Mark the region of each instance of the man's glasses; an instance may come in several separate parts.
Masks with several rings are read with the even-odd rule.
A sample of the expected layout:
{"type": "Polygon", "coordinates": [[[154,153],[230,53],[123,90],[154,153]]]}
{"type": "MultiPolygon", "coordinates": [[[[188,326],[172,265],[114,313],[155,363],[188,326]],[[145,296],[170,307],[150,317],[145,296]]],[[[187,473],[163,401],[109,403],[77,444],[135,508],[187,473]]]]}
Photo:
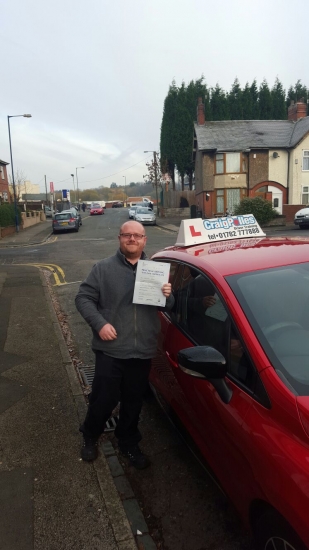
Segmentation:
{"type": "Polygon", "coordinates": [[[135,233],[121,233],[120,236],[126,239],[131,239],[132,236],[134,239],[135,240],[140,240],[144,238],[146,236],[144,235],[143,235],[135,233]]]}

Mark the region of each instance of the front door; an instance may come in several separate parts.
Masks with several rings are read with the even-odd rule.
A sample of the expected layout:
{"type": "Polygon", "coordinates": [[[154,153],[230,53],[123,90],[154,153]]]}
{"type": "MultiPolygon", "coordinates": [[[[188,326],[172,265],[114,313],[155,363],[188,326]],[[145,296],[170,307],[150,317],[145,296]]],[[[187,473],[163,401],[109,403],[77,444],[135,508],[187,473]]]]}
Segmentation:
{"type": "Polygon", "coordinates": [[[276,187],[272,186],[268,186],[268,191],[271,192],[272,192],[272,205],[274,209],[278,212],[278,214],[282,215],[282,191],[280,190],[276,187]]]}

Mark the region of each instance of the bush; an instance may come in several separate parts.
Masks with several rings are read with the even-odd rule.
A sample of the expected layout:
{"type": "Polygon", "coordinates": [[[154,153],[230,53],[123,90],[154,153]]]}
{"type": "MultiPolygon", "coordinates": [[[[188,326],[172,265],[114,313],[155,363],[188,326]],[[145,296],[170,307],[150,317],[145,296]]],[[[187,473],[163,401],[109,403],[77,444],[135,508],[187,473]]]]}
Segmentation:
{"type": "MultiPolygon", "coordinates": [[[[0,205],[0,226],[5,227],[12,226],[10,225],[15,225],[15,211],[14,202],[13,204],[7,203],[3,203],[5,204],[0,205]]],[[[17,207],[19,225],[21,222],[21,215],[19,207],[17,207]]]]}
{"type": "Polygon", "coordinates": [[[242,200],[239,205],[234,208],[234,214],[237,215],[252,214],[260,225],[264,225],[270,222],[273,218],[277,217],[278,214],[276,210],[274,210],[270,201],[257,196],[258,197],[251,198],[247,197],[242,200]]]}

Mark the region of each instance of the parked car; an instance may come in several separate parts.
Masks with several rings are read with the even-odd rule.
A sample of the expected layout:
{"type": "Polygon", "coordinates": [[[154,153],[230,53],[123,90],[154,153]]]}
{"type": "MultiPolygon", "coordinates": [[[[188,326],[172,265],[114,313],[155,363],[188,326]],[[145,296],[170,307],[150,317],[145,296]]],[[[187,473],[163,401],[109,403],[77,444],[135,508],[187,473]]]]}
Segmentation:
{"type": "Polygon", "coordinates": [[[307,206],[303,208],[296,212],[294,219],[294,224],[298,226],[299,226],[300,229],[304,229],[309,228],[309,206],[307,206]]]}
{"type": "Polygon", "coordinates": [[[97,203],[93,203],[91,206],[90,213],[90,215],[102,215],[104,214],[104,210],[102,206],[101,205],[97,203]]]}
{"type": "Polygon", "coordinates": [[[123,202],[119,201],[117,202],[116,202],[112,204],[112,208],[120,208],[124,206],[123,202]]]}
{"type": "Polygon", "coordinates": [[[53,234],[59,231],[66,231],[73,230],[77,232],[79,231],[80,223],[79,218],[75,209],[71,209],[69,210],[65,210],[59,213],[55,213],[52,223],[53,234]]]}
{"type": "Polygon", "coordinates": [[[73,211],[74,214],[75,212],[79,220],[79,224],[80,226],[82,225],[82,221],[81,212],[74,206],[73,206],[68,210],[73,211]]]}
{"type": "Polygon", "coordinates": [[[170,263],[170,275],[175,301],[172,311],[159,311],[161,326],[157,355],[152,364],[150,383],[159,401],[172,418],[178,417],[185,432],[198,448],[209,470],[234,504],[246,525],[251,527],[260,550],[304,550],[309,548],[309,303],[309,238],[265,237],[252,216],[234,216],[210,220],[195,219],[182,221],[176,245],[154,254],[153,261],[170,263]]]}
{"type": "Polygon", "coordinates": [[[147,207],[137,207],[137,208],[134,215],[134,220],[138,221],[144,225],[156,225],[156,216],[152,209],[147,207]]]}
{"type": "Polygon", "coordinates": [[[52,218],[54,213],[54,209],[53,211],[49,206],[44,206],[44,210],[46,218],[52,218]]]}
{"type": "Polygon", "coordinates": [[[129,215],[129,219],[134,219],[135,214],[137,207],[138,206],[133,206],[131,208],[130,206],[128,213],[129,215]]]}

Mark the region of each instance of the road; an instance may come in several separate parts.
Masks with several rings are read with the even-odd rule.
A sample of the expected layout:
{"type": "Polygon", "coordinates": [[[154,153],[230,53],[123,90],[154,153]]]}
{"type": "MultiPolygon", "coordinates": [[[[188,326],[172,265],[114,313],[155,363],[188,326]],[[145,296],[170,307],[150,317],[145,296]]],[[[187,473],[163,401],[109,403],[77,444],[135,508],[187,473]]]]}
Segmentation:
{"type": "MultiPolygon", "coordinates": [[[[142,448],[151,457],[152,467],[144,471],[137,471],[123,463],[128,477],[142,508],[151,534],[160,550],[248,550],[252,547],[250,538],[241,525],[235,512],[198,462],[192,455],[166,418],[155,400],[149,396],[144,406],[140,426],[143,437],[142,448]]],[[[93,354],[90,347],[91,332],[75,309],[74,300],[80,283],[87,275],[95,262],[114,253],[118,246],[119,225],[128,219],[127,209],[110,209],[102,216],[83,215],[83,224],[78,233],[63,233],[42,245],[4,249],[0,250],[0,264],[31,264],[47,266],[54,293],[59,302],[73,339],[72,345],[79,360],[85,365],[93,365],[93,354]]],[[[161,248],[172,245],[175,241],[176,235],[159,227],[148,227],[146,230],[148,238],[146,249],[148,257],[161,248]]],[[[113,435],[104,436],[113,441],[113,435]]],[[[293,231],[293,236],[300,233],[293,231]]],[[[302,236],[308,232],[303,230],[302,236]]]]}

